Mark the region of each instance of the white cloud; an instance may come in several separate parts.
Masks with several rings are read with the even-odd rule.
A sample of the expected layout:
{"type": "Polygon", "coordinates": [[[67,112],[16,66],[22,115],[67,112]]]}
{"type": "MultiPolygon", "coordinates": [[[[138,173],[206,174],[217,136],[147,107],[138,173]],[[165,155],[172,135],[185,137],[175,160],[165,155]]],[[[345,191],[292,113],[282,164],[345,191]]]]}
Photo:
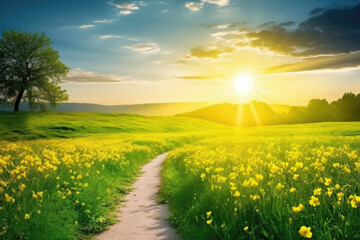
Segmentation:
{"type": "Polygon", "coordinates": [[[108,2],[109,5],[114,6],[117,11],[119,11],[119,14],[122,15],[128,15],[133,13],[134,11],[139,9],[139,7],[137,4],[141,5],[142,6],[146,5],[143,1],[135,2],[129,2],[117,3],[113,1],[108,2]]]}
{"type": "Polygon", "coordinates": [[[124,48],[127,48],[137,52],[146,53],[152,53],[159,52],[160,50],[159,46],[155,43],[139,43],[141,44],[137,44],[129,46],[125,46],[124,48]]]}
{"type": "Polygon", "coordinates": [[[81,29],[86,29],[95,27],[95,25],[91,24],[87,24],[85,25],[81,25],[77,27],[81,29]]]}
{"type": "Polygon", "coordinates": [[[114,22],[114,19],[101,19],[93,21],[95,23],[109,23],[114,22]]]}
{"type": "Polygon", "coordinates": [[[226,29],[231,25],[229,24],[224,24],[216,26],[217,29],[226,29]]]}
{"type": "Polygon", "coordinates": [[[222,7],[225,6],[229,4],[229,0],[202,0],[199,2],[187,2],[185,5],[185,7],[189,9],[189,10],[194,12],[198,11],[202,9],[205,3],[214,4],[220,6],[218,7],[222,7]]]}
{"type": "Polygon", "coordinates": [[[122,10],[118,13],[121,15],[129,15],[133,13],[131,10],[122,10]]]}
{"type": "Polygon", "coordinates": [[[185,7],[189,9],[191,11],[195,12],[201,10],[202,6],[203,8],[204,3],[202,2],[187,2],[185,5],[185,7]]]}
{"type": "Polygon", "coordinates": [[[229,0],[202,0],[202,2],[213,4],[220,6],[220,7],[225,6],[229,4],[229,0]]]}
{"type": "Polygon", "coordinates": [[[124,38],[122,36],[118,35],[99,35],[99,38],[102,39],[117,39],[124,38]]]}
{"type": "Polygon", "coordinates": [[[120,82],[129,81],[128,76],[108,75],[95,74],[95,73],[88,71],[84,71],[80,68],[76,68],[75,71],[73,71],[69,72],[66,78],[65,78],[61,80],[65,83],[95,83],[116,82],[120,82]]]}

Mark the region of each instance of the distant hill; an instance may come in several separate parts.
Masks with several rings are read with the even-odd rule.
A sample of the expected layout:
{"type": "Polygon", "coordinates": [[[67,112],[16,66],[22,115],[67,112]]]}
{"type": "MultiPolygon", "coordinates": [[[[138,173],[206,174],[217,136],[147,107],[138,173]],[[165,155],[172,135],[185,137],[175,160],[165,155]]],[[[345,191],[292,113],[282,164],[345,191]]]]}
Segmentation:
{"type": "MultiPolygon", "coordinates": [[[[283,111],[279,113],[273,110],[271,106],[263,102],[253,101],[247,104],[233,104],[227,103],[211,105],[197,110],[182,114],[178,114],[178,116],[184,116],[193,117],[216,122],[223,123],[234,126],[250,126],[269,125],[280,124],[284,122],[283,111]]],[[[291,108],[289,105],[289,112],[291,108]]]]}
{"type": "MultiPolygon", "coordinates": [[[[56,107],[55,111],[60,112],[88,112],[111,113],[128,113],[145,115],[150,116],[170,116],[175,115],[180,113],[189,112],[209,105],[209,103],[201,102],[177,102],[173,103],[158,103],[144,104],[122,105],[103,105],[83,103],[62,103],[56,107]]],[[[20,103],[20,111],[29,111],[28,103],[20,103]]],[[[0,111],[12,111],[12,108],[0,106],[0,111]]]]}

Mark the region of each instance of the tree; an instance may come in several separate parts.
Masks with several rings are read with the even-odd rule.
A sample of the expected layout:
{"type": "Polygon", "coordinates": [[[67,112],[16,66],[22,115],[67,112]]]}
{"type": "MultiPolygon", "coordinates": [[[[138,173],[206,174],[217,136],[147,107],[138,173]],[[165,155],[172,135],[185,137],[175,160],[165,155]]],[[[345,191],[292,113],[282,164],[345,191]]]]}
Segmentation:
{"type": "Polygon", "coordinates": [[[333,110],[330,105],[326,99],[311,99],[308,104],[307,109],[307,120],[310,122],[316,122],[329,121],[333,120],[333,110]]]}
{"type": "Polygon", "coordinates": [[[49,102],[53,109],[57,104],[69,100],[65,90],[60,89],[61,78],[67,75],[69,68],[61,62],[58,52],[51,48],[51,40],[44,34],[37,34],[23,33],[19,31],[9,31],[5,30],[2,35],[2,39],[0,39],[0,103],[5,104],[14,103],[14,111],[18,111],[20,102],[23,99],[29,103],[29,107],[33,110],[40,107],[43,111],[47,108],[45,102],[49,102]]]}
{"type": "Polygon", "coordinates": [[[342,97],[336,101],[332,102],[332,104],[334,107],[336,111],[336,116],[337,120],[344,121],[351,121],[358,120],[360,115],[360,98],[359,94],[357,97],[354,93],[350,92],[347,92],[349,93],[344,93],[342,97]]]}

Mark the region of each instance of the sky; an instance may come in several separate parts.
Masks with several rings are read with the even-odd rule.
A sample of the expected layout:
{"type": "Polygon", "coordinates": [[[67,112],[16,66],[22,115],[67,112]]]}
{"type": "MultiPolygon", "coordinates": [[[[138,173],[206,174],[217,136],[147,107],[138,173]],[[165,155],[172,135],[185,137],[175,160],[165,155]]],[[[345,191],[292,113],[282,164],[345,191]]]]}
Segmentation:
{"type": "Polygon", "coordinates": [[[70,97],[69,102],[93,103],[110,105],[147,103],[204,101],[209,102],[232,102],[256,100],[274,104],[306,105],[310,98],[325,98],[331,101],[340,97],[345,92],[360,93],[360,1],[350,0],[303,0],[299,1],[279,0],[147,0],[140,1],[94,0],[59,1],[51,0],[14,0],[8,1],[0,0],[0,30],[17,30],[33,33],[45,33],[53,42],[52,47],[58,51],[62,62],[72,69],[61,85],[68,93],[70,97]],[[234,78],[244,74],[252,75],[254,88],[246,96],[234,91],[234,78]]]}

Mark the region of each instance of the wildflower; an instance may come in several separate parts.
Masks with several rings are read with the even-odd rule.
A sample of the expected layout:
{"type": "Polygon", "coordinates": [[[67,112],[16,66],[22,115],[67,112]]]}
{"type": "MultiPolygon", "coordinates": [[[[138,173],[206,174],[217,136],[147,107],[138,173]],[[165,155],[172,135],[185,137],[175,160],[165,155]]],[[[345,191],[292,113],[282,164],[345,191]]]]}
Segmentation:
{"type": "Polygon", "coordinates": [[[30,216],[29,214],[25,214],[24,219],[27,220],[31,217],[30,216]]]}
{"type": "Polygon", "coordinates": [[[315,196],[320,196],[321,194],[321,190],[323,189],[320,188],[318,188],[313,191],[313,192],[315,196]]]}
{"type": "Polygon", "coordinates": [[[247,231],[249,227],[247,225],[245,228],[244,226],[244,231],[247,231]]]}
{"type": "Polygon", "coordinates": [[[251,198],[255,201],[260,199],[260,196],[258,195],[255,195],[251,198]]]}
{"type": "Polygon", "coordinates": [[[325,185],[328,186],[331,184],[332,180],[331,178],[325,178],[325,185]]]}
{"type": "Polygon", "coordinates": [[[335,187],[336,189],[340,189],[340,185],[338,184],[336,184],[335,187]]]}
{"type": "Polygon", "coordinates": [[[237,191],[232,195],[235,197],[239,197],[240,195],[239,191],[237,191]]]}
{"type": "Polygon", "coordinates": [[[318,206],[319,205],[320,205],[319,199],[317,197],[313,196],[311,196],[311,201],[310,199],[309,204],[313,206],[314,207],[318,206]]]}
{"type": "Polygon", "coordinates": [[[337,197],[340,202],[343,198],[344,196],[344,193],[340,192],[341,193],[337,193],[337,197]]]}
{"type": "Polygon", "coordinates": [[[301,204],[299,204],[298,207],[293,207],[293,212],[296,213],[297,213],[305,209],[305,207],[301,204]]]}
{"type": "Polygon", "coordinates": [[[15,201],[15,199],[11,197],[6,193],[5,192],[4,198],[5,196],[5,201],[9,202],[10,203],[14,203],[15,201]]]}
{"type": "Polygon", "coordinates": [[[226,224],[224,223],[222,223],[221,226],[221,228],[225,228],[226,224]]]}
{"type": "Polygon", "coordinates": [[[285,186],[280,183],[278,183],[276,187],[276,188],[280,190],[280,189],[285,188],[283,187],[285,186]]]}
{"type": "Polygon", "coordinates": [[[207,217],[208,219],[212,213],[212,211],[210,211],[206,213],[207,217]]]}
{"type": "Polygon", "coordinates": [[[296,190],[297,189],[293,187],[290,189],[290,193],[294,193],[296,190]]]}
{"type": "Polygon", "coordinates": [[[206,176],[203,172],[200,176],[203,181],[205,177],[206,176]]]}
{"type": "Polygon", "coordinates": [[[210,219],[205,222],[209,225],[212,223],[212,219],[210,219]]]}
{"type": "Polygon", "coordinates": [[[311,227],[302,226],[299,231],[299,235],[300,233],[301,237],[310,238],[312,237],[312,234],[310,230],[311,230],[311,227]]]}

